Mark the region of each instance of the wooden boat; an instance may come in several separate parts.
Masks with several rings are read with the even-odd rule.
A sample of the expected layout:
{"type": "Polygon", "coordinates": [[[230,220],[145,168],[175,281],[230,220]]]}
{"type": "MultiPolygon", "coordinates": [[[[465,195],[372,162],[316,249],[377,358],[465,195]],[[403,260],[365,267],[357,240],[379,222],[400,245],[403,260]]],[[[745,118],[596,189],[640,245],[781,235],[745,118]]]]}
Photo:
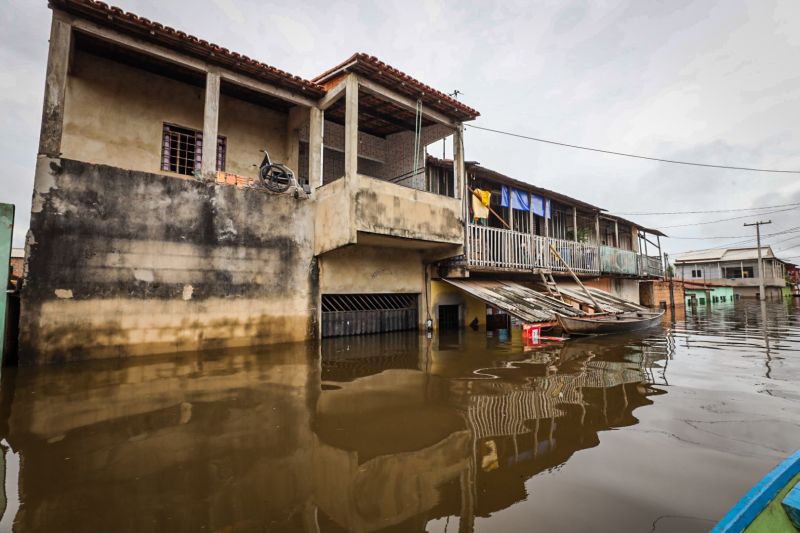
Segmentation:
{"type": "Polygon", "coordinates": [[[664,314],[663,310],[655,312],[640,311],[578,317],[569,317],[557,315],[558,321],[565,333],[572,335],[592,335],[618,333],[642,330],[658,324],[664,314]]]}
{"type": "Polygon", "coordinates": [[[758,532],[793,532],[800,529],[800,449],[782,462],[755,485],[723,518],[713,529],[711,533],[758,532]]]}

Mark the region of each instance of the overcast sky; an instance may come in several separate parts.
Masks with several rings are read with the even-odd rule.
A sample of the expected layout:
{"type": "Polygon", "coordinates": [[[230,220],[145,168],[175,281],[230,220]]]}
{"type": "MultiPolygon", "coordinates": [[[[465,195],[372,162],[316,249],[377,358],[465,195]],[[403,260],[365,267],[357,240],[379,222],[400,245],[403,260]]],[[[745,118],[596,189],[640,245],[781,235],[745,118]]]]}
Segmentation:
{"type": "MultiPolygon", "coordinates": [[[[268,2],[252,0],[116,0],[116,5],[310,79],[358,50],[369,53],[443,91],[461,90],[461,100],[482,112],[477,125],[576,144],[673,159],[800,171],[800,0],[718,0],[501,2],[496,5],[476,1],[268,2]]],[[[516,178],[570,195],[618,213],[746,208],[800,202],[800,176],[668,165],[563,148],[467,129],[466,158],[516,178]]],[[[3,165],[1,201],[17,204],[16,245],[22,246],[27,228],[42,102],[50,15],[44,0],[6,0],[0,4],[0,112],[4,118],[0,141],[3,165]]],[[[669,253],[732,244],[752,232],[741,223],[759,218],[773,219],[765,234],[800,226],[799,209],[718,223],[681,227],[668,227],[742,216],[741,212],[676,216],[629,216],[644,225],[663,228],[668,235],[705,239],[667,239],[664,246],[669,253]]],[[[800,258],[799,233],[770,238],[783,256],[800,258]]]]}

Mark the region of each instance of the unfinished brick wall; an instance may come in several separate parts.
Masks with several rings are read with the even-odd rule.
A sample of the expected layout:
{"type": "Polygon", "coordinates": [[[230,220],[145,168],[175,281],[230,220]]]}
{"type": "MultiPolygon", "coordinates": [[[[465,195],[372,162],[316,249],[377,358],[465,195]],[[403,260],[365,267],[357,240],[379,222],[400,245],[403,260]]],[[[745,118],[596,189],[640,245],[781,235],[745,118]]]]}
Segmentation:
{"type": "MultiPolygon", "coordinates": [[[[358,172],[376,178],[394,181],[399,184],[421,190],[425,190],[425,162],[426,146],[452,134],[447,127],[438,124],[422,128],[419,156],[417,163],[419,170],[416,174],[405,176],[414,168],[414,142],[415,136],[413,131],[405,131],[389,135],[385,139],[359,131],[358,172]]],[[[342,176],[344,172],[344,126],[330,121],[324,121],[324,139],[323,183],[327,183],[342,176]]],[[[308,140],[308,126],[304,125],[300,130],[301,143],[307,146],[308,140]]],[[[301,166],[299,175],[307,175],[307,169],[301,166]]],[[[301,162],[303,152],[304,146],[301,150],[301,162]]]]}
{"type": "MultiPolygon", "coordinates": [[[[668,305],[670,301],[669,288],[669,282],[665,281],[655,281],[650,284],[653,286],[653,307],[659,307],[663,301],[668,305]]],[[[684,285],[678,280],[673,280],[673,294],[675,305],[681,305],[684,300],[684,285]]]]}

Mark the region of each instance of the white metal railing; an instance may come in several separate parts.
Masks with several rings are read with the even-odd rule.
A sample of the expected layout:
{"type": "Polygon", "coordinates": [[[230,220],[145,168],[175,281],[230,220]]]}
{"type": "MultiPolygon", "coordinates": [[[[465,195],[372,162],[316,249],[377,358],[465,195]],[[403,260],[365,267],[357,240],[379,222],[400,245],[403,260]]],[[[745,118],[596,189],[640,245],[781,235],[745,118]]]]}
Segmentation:
{"type": "Polygon", "coordinates": [[[555,271],[567,271],[565,267],[550,250],[549,245],[552,243],[561,256],[576,273],[599,274],[599,261],[598,248],[591,244],[551,238],[502,229],[470,224],[468,227],[469,265],[475,267],[522,270],[529,270],[537,268],[549,269],[555,271]]]}

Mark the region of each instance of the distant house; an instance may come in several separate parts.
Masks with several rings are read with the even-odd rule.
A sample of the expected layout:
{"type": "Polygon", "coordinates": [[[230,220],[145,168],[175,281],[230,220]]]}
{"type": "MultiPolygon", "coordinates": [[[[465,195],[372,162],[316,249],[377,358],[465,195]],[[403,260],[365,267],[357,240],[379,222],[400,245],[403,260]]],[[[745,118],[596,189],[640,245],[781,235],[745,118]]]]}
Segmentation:
{"type": "Polygon", "coordinates": [[[686,305],[702,305],[733,302],[740,296],[734,293],[734,288],[728,284],[694,283],[688,281],[684,283],[684,298],[686,305]]]}
{"type": "MultiPolygon", "coordinates": [[[[686,282],[704,285],[719,285],[732,287],[734,295],[741,297],[757,297],[760,283],[760,275],[758,267],[758,250],[755,246],[749,248],[725,248],[705,250],[681,254],[675,259],[676,277],[686,282]]],[[[776,257],[770,246],[761,247],[764,272],[765,295],[768,299],[781,297],[782,290],[786,285],[786,263],[776,257]]]]}
{"type": "Polygon", "coordinates": [[[21,278],[22,276],[24,265],[24,248],[12,248],[10,261],[11,271],[11,279],[14,280],[21,278]]]}

